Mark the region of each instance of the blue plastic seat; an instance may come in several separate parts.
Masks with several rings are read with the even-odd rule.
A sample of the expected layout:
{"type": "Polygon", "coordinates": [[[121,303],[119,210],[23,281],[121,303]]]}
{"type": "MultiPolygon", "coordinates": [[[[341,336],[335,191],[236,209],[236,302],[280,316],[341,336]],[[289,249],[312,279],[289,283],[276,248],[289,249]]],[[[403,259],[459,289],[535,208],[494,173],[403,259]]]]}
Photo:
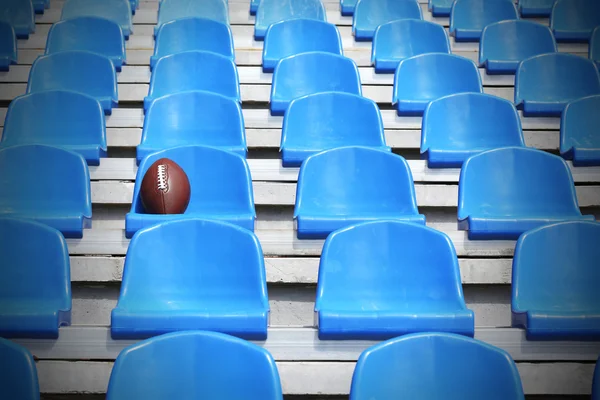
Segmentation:
{"type": "Polygon", "coordinates": [[[254,35],[255,40],[263,40],[270,25],[275,23],[281,21],[299,18],[306,19],[313,19],[321,21],[326,21],[326,16],[325,9],[320,0],[261,0],[256,13],[254,35]]]}
{"type": "Polygon", "coordinates": [[[567,221],[540,227],[524,233],[519,239],[516,246],[512,270],[512,326],[526,329],[527,340],[600,340],[600,293],[597,289],[600,282],[600,271],[597,267],[600,256],[600,223],[585,221],[567,221]]]}
{"type": "Polygon", "coordinates": [[[32,0],[32,4],[34,9],[35,14],[43,14],[45,10],[45,9],[49,7],[49,0],[32,0]]]}
{"type": "Polygon", "coordinates": [[[260,3],[260,0],[250,0],[250,15],[256,15],[257,10],[260,3]]]}
{"type": "Polygon", "coordinates": [[[212,399],[283,400],[280,380],[276,365],[270,353],[261,347],[241,339],[215,332],[189,331],[167,334],[143,341],[127,348],[119,354],[112,371],[107,392],[107,400],[156,399],[212,399]]]}
{"type": "Polygon", "coordinates": [[[551,15],[552,9],[556,0],[518,0],[518,8],[519,12],[522,17],[548,17],[551,15]]]}
{"type": "MultiPolygon", "coordinates": [[[[59,326],[71,324],[71,291],[69,254],[65,239],[58,230],[34,221],[22,219],[0,218],[0,250],[3,264],[0,285],[0,337],[9,338],[58,338],[59,326]]],[[[2,394],[6,394],[3,387],[2,394]]]]}
{"type": "Polygon", "coordinates": [[[358,0],[340,0],[340,4],[341,14],[343,16],[352,16],[354,13],[357,1],[358,0]]]}
{"type": "Polygon", "coordinates": [[[72,19],[60,21],[52,25],[47,38],[45,54],[50,54],[63,51],[79,50],[92,52],[100,54],[110,59],[113,63],[117,71],[120,71],[122,66],[126,60],[125,43],[123,34],[119,25],[113,21],[104,18],[94,17],[80,17],[72,19]]]}
{"type": "Polygon", "coordinates": [[[433,17],[449,17],[451,10],[454,0],[428,0],[428,8],[431,13],[433,17]]]}
{"type": "Polygon", "coordinates": [[[297,98],[316,93],[334,91],[362,95],[362,90],[358,68],[353,60],[339,55],[323,52],[308,52],[286,57],[278,63],[273,76],[270,99],[270,109],[272,115],[283,115],[288,107],[291,101],[297,98]]]}
{"type": "Polygon", "coordinates": [[[10,65],[17,64],[17,40],[15,32],[13,28],[9,23],[0,21],[0,71],[8,71],[10,65]]]}
{"type": "Polygon", "coordinates": [[[320,261],[315,311],[318,316],[319,339],[324,340],[380,340],[417,332],[449,332],[474,336],[474,313],[466,307],[463,295],[458,260],[452,243],[447,235],[428,227],[407,222],[381,220],[354,225],[333,232],[325,241],[320,261]]]}
{"type": "Polygon", "coordinates": [[[428,168],[460,168],[465,160],[471,156],[482,151],[501,147],[518,146],[525,146],[520,119],[516,109],[511,102],[492,95],[477,93],[460,93],[435,100],[429,104],[423,115],[421,141],[421,154],[428,162],[428,168]]]}
{"type": "Polygon", "coordinates": [[[335,25],[322,21],[307,19],[293,19],[278,22],[271,25],[268,29],[264,40],[262,62],[263,72],[272,72],[279,61],[284,58],[300,53],[316,51],[327,52],[339,55],[343,55],[342,42],[338,29],[335,25]]]}
{"type": "Polygon", "coordinates": [[[157,62],[162,57],[178,53],[197,50],[213,52],[234,59],[234,50],[233,39],[230,27],[227,25],[217,21],[201,18],[192,17],[179,19],[165,23],[161,27],[157,32],[154,53],[150,60],[150,64],[153,69],[157,62]]]}
{"type": "Polygon", "coordinates": [[[350,400],[388,399],[406,400],[410,399],[429,400],[445,399],[450,400],[524,400],[523,387],[516,364],[506,351],[478,340],[459,335],[444,333],[420,333],[399,337],[376,345],[364,351],[359,358],[354,371],[350,393],[350,400]]]}
{"type": "Polygon", "coordinates": [[[593,30],[600,25],[600,3],[595,0],[557,0],[553,7],[550,19],[550,26],[557,41],[572,42],[585,42],[589,41],[593,30]]]}
{"type": "Polygon", "coordinates": [[[368,41],[372,40],[377,27],[388,22],[403,19],[422,19],[422,13],[421,8],[417,0],[404,0],[400,1],[394,0],[358,0],[353,17],[352,28],[353,35],[356,41],[368,41]]]}
{"type": "Polygon", "coordinates": [[[94,0],[67,0],[63,6],[62,11],[61,20],[72,19],[78,17],[88,17],[86,16],[106,18],[113,21],[120,25],[123,34],[126,40],[133,33],[132,14],[131,4],[129,0],[104,0],[100,1],[94,0]]]}
{"type": "Polygon", "coordinates": [[[9,23],[13,28],[18,39],[28,39],[30,34],[35,32],[35,25],[33,3],[29,0],[2,0],[0,3],[0,21],[9,23]]]}
{"type": "Polygon", "coordinates": [[[580,99],[568,104],[563,113],[561,120],[560,143],[560,152],[563,158],[573,161],[573,165],[578,166],[600,166],[600,135],[598,129],[600,125],[600,95],[596,95],[580,99]]]}
{"type": "Polygon", "coordinates": [[[298,179],[294,216],[297,226],[297,234],[299,239],[324,238],[333,231],[355,224],[374,220],[389,219],[425,224],[425,217],[418,213],[414,186],[411,171],[405,159],[392,153],[374,148],[354,146],[331,149],[308,157],[301,166],[298,179]]]}
{"type": "Polygon", "coordinates": [[[517,69],[515,81],[515,103],[518,109],[522,109],[525,116],[560,116],[566,105],[573,100],[593,95],[600,94],[600,76],[597,68],[591,60],[576,55],[561,53],[550,53],[532,57],[523,61],[517,69]]]}
{"type": "Polygon", "coordinates": [[[253,232],[255,215],[252,181],[248,164],[244,158],[234,153],[215,148],[200,146],[181,146],[156,152],[143,159],[138,169],[136,179],[131,210],[126,216],[126,236],[131,237],[138,230],[176,219],[189,218],[198,218],[218,220],[236,224],[253,232]],[[172,160],[176,163],[186,172],[192,189],[189,204],[184,214],[161,215],[157,214],[146,214],[141,201],[140,192],[142,179],[146,171],[153,163],[162,158],[167,158],[172,160]]]}
{"type": "Polygon", "coordinates": [[[282,163],[284,167],[299,167],[307,157],[328,149],[347,146],[361,146],[372,147],[390,151],[386,145],[382,120],[378,106],[374,101],[358,95],[340,92],[323,92],[299,98],[291,102],[283,120],[281,143],[282,163]]]}
{"type": "Polygon", "coordinates": [[[469,158],[463,165],[459,179],[458,224],[459,230],[468,230],[469,239],[517,239],[522,233],[546,224],[567,220],[593,220],[593,216],[582,216],[579,208],[572,176],[568,166],[562,158],[543,151],[525,147],[507,147],[482,152],[469,158]]]}
{"type": "Polygon", "coordinates": [[[215,53],[204,51],[188,51],[162,57],[155,65],[151,77],[148,95],[144,98],[144,109],[147,111],[154,100],[165,95],[194,90],[207,91],[223,95],[241,103],[238,73],[235,63],[231,58],[215,53]]]}
{"type": "Polygon", "coordinates": [[[426,21],[413,19],[405,19],[390,22],[380,25],[375,31],[372,48],[371,61],[375,68],[375,73],[394,73],[396,70],[400,61],[413,56],[428,53],[445,53],[450,54],[450,41],[442,25],[426,21]]]}
{"type": "Polygon", "coordinates": [[[600,26],[598,26],[593,32],[590,40],[588,54],[589,58],[593,61],[600,67],[600,26]]]}
{"type": "Polygon", "coordinates": [[[107,152],[105,118],[103,111],[99,103],[94,98],[77,92],[61,91],[43,91],[18,97],[10,103],[5,121],[3,133],[0,143],[0,148],[4,148],[24,144],[41,144],[60,147],[81,154],[86,160],[89,165],[99,165],[100,157],[105,157],[107,152]]]}
{"type": "Polygon", "coordinates": [[[229,13],[227,0],[205,0],[201,1],[193,0],[168,0],[161,2],[158,14],[158,22],[154,29],[156,35],[163,24],[183,18],[193,17],[209,19],[229,26],[229,13]]]}
{"type": "Polygon", "coordinates": [[[491,1],[473,0],[455,0],[452,6],[450,17],[450,27],[449,32],[451,36],[454,36],[456,41],[479,41],[484,28],[490,24],[501,21],[510,20],[516,20],[519,18],[515,3],[511,0],[495,0],[491,1]]]}
{"type": "Polygon", "coordinates": [[[473,61],[456,55],[439,53],[429,53],[407,58],[400,62],[394,76],[393,97],[393,103],[397,110],[398,115],[421,115],[430,102],[439,98],[453,94],[469,92],[482,93],[483,89],[479,70],[473,61]]]}
{"type": "Polygon", "coordinates": [[[3,367],[0,376],[0,385],[3,395],[8,399],[31,400],[39,400],[40,396],[37,369],[33,356],[27,349],[8,340],[0,338],[0,357],[3,367]]]}

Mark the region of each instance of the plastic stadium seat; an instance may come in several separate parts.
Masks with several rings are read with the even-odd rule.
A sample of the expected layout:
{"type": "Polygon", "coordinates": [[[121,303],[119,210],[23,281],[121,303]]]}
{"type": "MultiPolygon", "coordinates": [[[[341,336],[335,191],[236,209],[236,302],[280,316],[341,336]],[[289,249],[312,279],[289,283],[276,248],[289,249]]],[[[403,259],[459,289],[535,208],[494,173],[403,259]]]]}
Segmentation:
{"type": "Polygon", "coordinates": [[[123,34],[126,40],[133,32],[131,4],[129,0],[104,0],[100,1],[94,0],[67,0],[62,9],[61,20],[65,20],[80,17],[88,16],[105,18],[113,21],[120,25],[123,34]]]}
{"type": "Polygon", "coordinates": [[[233,39],[230,27],[227,25],[217,21],[201,18],[184,18],[164,23],[157,33],[154,53],[150,60],[151,67],[154,67],[157,61],[162,57],[178,53],[197,50],[213,52],[234,59],[234,50],[233,39]]]}
{"type": "Polygon", "coordinates": [[[548,17],[551,15],[552,9],[556,0],[518,0],[518,8],[519,12],[522,17],[548,17]]]}
{"type": "Polygon", "coordinates": [[[341,14],[343,16],[352,16],[354,13],[357,1],[358,0],[340,0],[340,4],[341,14]]]}
{"type": "Polygon", "coordinates": [[[576,55],[561,53],[551,53],[532,57],[523,61],[517,69],[515,83],[515,103],[519,109],[522,109],[525,116],[559,116],[569,102],[584,97],[600,94],[600,76],[597,68],[591,60],[576,55]]]}
{"type": "Polygon", "coordinates": [[[250,15],[256,15],[257,10],[260,3],[260,0],[250,0],[250,15]]]}
{"type": "Polygon", "coordinates": [[[377,73],[394,73],[396,70],[400,61],[413,56],[428,53],[445,53],[450,54],[450,42],[445,30],[441,25],[427,21],[411,19],[406,19],[389,22],[381,25],[376,29],[373,39],[371,58],[371,62],[374,66],[377,73]]]}
{"type": "Polygon", "coordinates": [[[433,17],[449,17],[451,10],[454,0],[428,0],[428,8],[431,13],[433,17]]]}
{"type": "Polygon", "coordinates": [[[59,231],[43,224],[23,219],[0,218],[0,249],[3,258],[2,279],[0,283],[0,337],[9,338],[58,338],[59,326],[71,324],[71,293],[69,253],[65,239],[59,231]]]}
{"type": "Polygon", "coordinates": [[[600,67],[600,25],[593,31],[590,41],[589,46],[589,58],[593,61],[600,67]]]}
{"type": "Polygon", "coordinates": [[[600,271],[597,267],[600,256],[600,224],[595,222],[581,221],[569,221],[544,226],[524,233],[519,239],[516,246],[512,271],[512,326],[526,329],[527,340],[577,340],[600,339],[600,294],[597,289],[600,282],[600,271]]]}
{"type": "Polygon", "coordinates": [[[45,54],[50,54],[63,51],[77,50],[88,51],[100,54],[110,59],[119,72],[126,59],[125,43],[122,31],[119,25],[112,21],[104,18],[94,17],[80,17],[72,19],[60,21],[52,25],[47,38],[45,54]]]}
{"type": "Polygon", "coordinates": [[[410,399],[431,400],[439,399],[456,400],[521,400],[525,398],[519,372],[510,355],[503,350],[478,340],[459,335],[444,333],[420,333],[403,336],[381,343],[364,351],[359,358],[354,371],[350,393],[350,400],[388,399],[406,400],[410,399]]]}
{"type": "Polygon", "coordinates": [[[248,164],[244,158],[236,154],[216,148],[200,146],[181,146],[156,152],[143,159],[138,168],[131,210],[126,217],[126,236],[131,237],[138,230],[171,220],[191,217],[192,218],[214,219],[236,224],[253,232],[255,215],[252,181],[248,164]],[[141,201],[140,192],[142,178],[151,164],[162,158],[169,158],[179,165],[186,172],[192,188],[191,196],[188,207],[184,214],[160,215],[156,214],[146,214],[141,201]]]}
{"type": "Polygon", "coordinates": [[[3,22],[0,21],[0,71],[8,71],[10,65],[17,64],[17,41],[14,29],[12,27],[9,23],[3,22]]]}
{"type": "Polygon", "coordinates": [[[441,98],[431,102],[425,111],[422,122],[421,149],[421,154],[428,162],[428,168],[460,168],[465,160],[471,156],[482,151],[501,147],[516,146],[525,146],[520,119],[516,109],[511,102],[491,95],[478,93],[462,93],[441,98]]]}
{"type": "Polygon", "coordinates": [[[272,72],[280,59],[300,53],[316,51],[327,52],[343,56],[342,43],[338,29],[335,25],[322,21],[307,19],[294,19],[279,22],[272,24],[268,29],[264,41],[262,62],[263,68],[263,72],[272,72]]]}
{"type": "Polygon", "coordinates": [[[231,58],[215,53],[204,51],[188,51],[162,57],[155,65],[151,77],[148,96],[144,99],[144,109],[147,111],[153,101],[158,98],[170,94],[195,90],[207,91],[219,94],[241,102],[238,73],[235,63],[231,58]]]}
{"type": "Polygon", "coordinates": [[[358,223],[381,219],[390,219],[425,224],[425,217],[418,213],[414,186],[411,171],[405,159],[390,152],[372,148],[358,147],[344,147],[327,150],[307,158],[301,166],[298,180],[294,215],[297,225],[297,234],[299,239],[324,238],[334,231],[358,223]]]}
{"type": "Polygon", "coordinates": [[[393,103],[396,107],[398,115],[421,115],[429,103],[434,100],[452,94],[470,92],[479,93],[483,91],[479,70],[474,62],[466,58],[450,54],[436,53],[430,53],[411,57],[400,62],[394,77],[393,96],[393,103]]]}
{"type": "Polygon", "coordinates": [[[512,0],[495,0],[491,1],[473,0],[455,0],[452,6],[450,17],[450,27],[449,31],[450,35],[455,37],[456,41],[479,41],[484,28],[490,24],[501,21],[508,20],[515,20],[519,18],[517,10],[512,0]]]}
{"type": "Polygon", "coordinates": [[[261,0],[256,13],[254,35],[255,40],[263,40],[270,25],[280,21],[299,18],[306,19],[313,19],[321,21],[326,21],[326,16],[325,9],[320,0],[261,0]]]}
{"type": "Polygon", "coordinates": [[[562,158],[543,151],[524,147],[508,147],[483,152],[473,156],[464,163],[461,171],[459,183],[458,216],[459,230],[468,230],[469,239],[516,239],[524,232],[542,225],[567,220],[593,220],[593,216],[582,216],[579,208],[572,176],[568,166],[562,158]]]}
{"type": "Polygon", "coordinates": [[[163,149],[185,145],[202,145],[216,147],[233,152],[242,156],[246,156],[246,141],[244,127],[244,121],[240,104],[232,99],[214,93],[198,91],[191,91],[178,93],[161,97],[152,103],[145,118],[141,142],[137,149],[137,162],[140,163],[143,158],[150,154],[163,149]]]}
{"type": "Polygon", "coordinates": [[[99,165],[100,157],[105,157],[107,152],[105,118],[103,111],[99,103],[93,98],[77,92],[61,91],[44,91],[18,97],[10,103],[5,121],[3,133],[0,143],[0,148],[24,144],[42,144],[64,148],[80,154],[85,158],[89,165],[99,165]]]}
{"type": "Polygon", "coordinates": [[[49,0],[32,0],[32,4],[34,9],[35,14],[43,14],[45,10],[45,9],[49,7],[49,0]]]}
{"type": "Polygon", "coordinates": [[[40,394],[36,364],[32,354],[27,349],[8,340],[0,338],[0,358],[3,363],[2,373],[0,375],[0,385],[3,394],[8,399],[31,400],[40,400],[40,394]]]}
{"type": "Polygon", "coordinates": [[[272,81],[270,101],[271,115],[283,115],[292,100],[310,94],[333,91],[350,93],[358,95],[362,95],[362,90],[358,68],[353,60],[339,55],[323,52],[308,52],[287,57],[281,60],[275,69],[272,81]]]}
{"type": "Polygon", "coordinates": [[[112,370],[107,393],[107,400],[156,399],[214,399],[283,400],[281,384],[275,361],[269,352],[261,347],[241,339],[219,333],[198,331],[187,331],[167,334],[143,341],[127,348],[120,353],[112,370]]]}
{"type": "Polygon", "coordinates": [[[595,0],[557,0],[554,5],[550,19],[550,26],[557,41],[566,41],[585,42],[589,41],[593,30],[600,25],[600,3],[595,0]]]}
{"type": "Polygon", "coordinates": [[[30,34],[35,32],[35,27],[34,12],[32,2],[29,0],[2,0],[0,3],[0,21],[9,23],[13,28],[18,39],[28,39],[30,34]]]}
{"type": "Polygon", "coordinates": [[[183,18],[194,17],[209,19],[229,26],[229,13],[227,0],[205,0],[201,1],[195,0],[166,0],[161,3],[158,14],[158,22],[154,29],[156,35],[163,24],[183,18]]]}
{"type": "Polygon", "coordinates": [[[284,167],[299,167],[306,158],[321,151],[338,147],[351,146],[366,146],[391,151],[386,145],[382,120],[378,106],[374,101],[358,95],[340,92],[325,92],[306,96],[292,101],[284,117],[281,142],[282,163],[284,167]]]}
{"type": "Polygon", "coordinates": [[[422,13],[421,8],[416,0],[404,0],[400,1],[392,0],[358,0],[353,17],[352,30],[354,37],[356,41],[367,41],[372,40],[377,27],[385,23],[401,19],[422,19],[422,13]]]}
{"type": "Polygon", "coordinates": [[[329,235],[324,245],[320,261],[315,311],[318,316],[319,339],[324,340],[333,339],[380,340],[417,332],[448,332],[474,336],[474,313],[466,307],[463,295],[458,260],[452,243],[447,235],[431,228],[413,223],[383,220],[358,224],[336,231],[329,235]]]}
{"type": "Polygon", "coordinates": [[[568,104],[563,113],[561,121],[560,146],[560,152],[564,159],[573,160],[573,165],[578,166],[600,166],[600,134],[599,130],[600,124],[600,95],[596,95],[580,99],[568,104]]]}

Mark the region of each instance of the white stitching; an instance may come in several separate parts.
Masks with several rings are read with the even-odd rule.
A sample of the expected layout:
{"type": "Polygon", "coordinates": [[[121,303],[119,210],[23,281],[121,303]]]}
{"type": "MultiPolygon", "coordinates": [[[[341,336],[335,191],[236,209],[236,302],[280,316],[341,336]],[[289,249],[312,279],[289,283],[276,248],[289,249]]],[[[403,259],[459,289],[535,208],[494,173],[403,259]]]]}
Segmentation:
{"type": "Polygon", "coordinates": [[[166,191],[168,188],[167,182],[166,165],[160,164],[157,169],[158,190],[162,191],[166,191]]]}

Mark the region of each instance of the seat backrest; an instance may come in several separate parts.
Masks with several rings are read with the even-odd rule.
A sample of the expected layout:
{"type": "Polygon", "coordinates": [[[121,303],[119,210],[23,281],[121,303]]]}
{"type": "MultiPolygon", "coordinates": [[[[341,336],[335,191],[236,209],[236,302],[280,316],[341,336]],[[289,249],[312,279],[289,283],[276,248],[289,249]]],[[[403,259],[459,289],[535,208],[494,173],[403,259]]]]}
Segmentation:
{"type": "Polygon", "coordinates": [[[358,0],[354,12],[352,26],[352,31],[356,40],[371,40],[378,26],[395,20],[404,19],[422,19],[422,12],[420,6],[416,0],[405,0],[401,1],[389,0],[358,0]]]}
{"type": "Polygon", "coordinates": [[[511,0],[496,0],[492,1],[470,0],[455,0],[451,8],[449,33],[454,36],[458,40],[478,41],[481,35],[482,30],[489,24],[506,20],[515,20],[519,18],[515,3],[511,0]]]}
{"type": "Polygon", "coordinates": [[[320,0],[261,0],[256,14],[254,34],[255,40],[263,40],[270,25],[280,21],[299,18],[308,19],[313,19],[321,21],[326,21],[326,15],[324,6],[320,0]]]}
{"type": "Polygon", "coordinates": [[[0,59],[5,58],[7,59],[7,64],[17,64],[17,40],[15,32],[11,24],[7,22],[0,21],[0,59]]]}
{"type": "Polygon", "coordinates": [[[10,24],[13,28],[17,37],[21,39],[27,39],[30,33],[35,33],[35,27],[34,10],[31,0],[3,0],[0,4],[0,21],[10,24]]]}
{"type": "Polygon", "coordinates": [[[229,12],[227,0],[205,0],[201,1],[193,0],[168,0],[161,3],[159,8],[158,17],[158,22],[155,28],[155,33],[159,30],[163,24],[180,19],[180,18],[193,17],[209,19],[229,26],[229,12]]]}
{"type": "Polygon", "coordinates": [[[549,17],[551,13],[554,4],[556,0],[519,0],[517,5],[519,12],[522,17],[549,17]]]}
{"type": "Polygon", "coordinates": [[[105,18],[113,21],[120,25],[125,38],[129,37],[133,29],[131,4],[129,0],[105,0],[101,1],[91,0],[67,0],[63,6],[62,11],[61,20],[65,20],[85,16],[91,16],[105,18]]]}
{"type": "Polygon", "coordinates": [[[37,369],[33,355],[25,348],[6,339],[0,338],[0,358],[2,361],[2,366],[0,376],[0,386],[2,389],[2,394],[8,399],[31,400],[39,400],[40,396],[37,369]]]}
{"type": "Polygon", "coordinates": [[[580,41],[585,42],[589,41],[593,30],[600,25],[600,3],[594,0],[557,0],[554,4],[550,18],[550,27],[554,34],[557,41],[580,41]]]}
{"type": "Polygon", "coordinates": [[[568,104],[564,111],[561,119],[560,140],[560,154],[567,158],[572,158],[572,153],[575,148],[600,149],[600,136],[597,129],[600,125],[600,113],[597,112],[600,110],[600,95],[596,95],[576,100],[568,104]],[[569,153],[571,157],[566,157],[569,153]]]}
{"type": "Polygon", "coordinates": [[[600,65],[600,25],[593,31],[590,41],[589,48],[589,52],[588,57],[598,65],[600,65]]]}

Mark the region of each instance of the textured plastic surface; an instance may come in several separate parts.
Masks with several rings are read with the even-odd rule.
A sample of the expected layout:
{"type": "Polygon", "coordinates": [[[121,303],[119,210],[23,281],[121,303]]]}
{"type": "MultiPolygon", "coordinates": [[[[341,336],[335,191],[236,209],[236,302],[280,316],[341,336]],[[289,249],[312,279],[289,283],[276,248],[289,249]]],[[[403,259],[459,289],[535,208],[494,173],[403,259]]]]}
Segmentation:
{"type": "Polygon", "coordinates": [[[550,26],[557,41],[565,41],[586,42],[589,40],[593,30],[600,25],[600,3],[595,0],[557,0],[553,7],[550,19],[550,26]]]}
{"type": "Polygon", "coordinates": [[[523,388],[517,367],[510,355],[503,350],[477,340],[458,335],[445,333],[423,333],[403,336],[382,343],[365,350],[358,359],[353,376],[350,393],[350,400],[388,399],[453,400],[524,400],[523,388]]]}
{"type": "Polygon", "coordinates": [[[381,219],[390,219],[425,224],[425,216],[418,214],[414,185],[410,169],[404,158],[386,151],[367,147],[356,146],[331,149],[308,157],[301,166],[298,179],[294,217],[296,221],[298,238],[324,238],[334,231],[358,223],[381,219]]]}
{"type": "Polygon", "coordinates": [[[123,350],[117,359],[112,371],[107,393],[107,400],[156,399],[214,399],[282,400],[283,396],[279,376],[275,362],[268,351],[244,340],[218,333],[197,331],[167,334],[140,342],[123,350]]]}
{"type": "Polygon", "coordinates": [[[436,331],[474,336],[474,313],[465,306],[457,257],[451,241],[445,234],[428,227],[412,223],[384,220],[355,225],[336,231],[329,235],[324,245],[320,261],[315,311],[318,315],[319,339],[324,340],[334,339],[383,340],[410,333],[436,331]]]}
{"type": "Polygon", "coordinates": [[[458,226],[460,230],[468,230],[469,239],[517,239],[522,233],[545,224],[567,220],[593,220],[593,216],[582,216],[579,208],[574,185],[570,170],[565,161],[561,158],[543,151],[525,147],[508,147],[483,152],[473,156],[464,163],[460,174],[458,206],[458,226]]]}
{"type": "Polygon", "coordinates": [[[238,73],[235,63],[232,59],[219,54],[206,51],[188,51],[162,57],[155,65],[151,77],[148,95],[144,98],[144,109],[147,111],[153,101],[158,98],[167,95],[182,92],[196,90],[207,91],[219,94],[241,102],[238,73]]]}
{"type": "Polygon", "coordinates": [[[28,39],[30,34],[35,32],[34,9],[31,1],[27,0],[2,0],[0,3],[0,21],[9,23],[13,28],[18,39],[28,39]]]}
{"type": "Polygon", "coordinates": [[[32,354],[25,348],[5,339],[0,338],[0,357],[3,367],[0,376],[0,386],[2,389],[2,393],[7,399],[30,400],[40,400],[40,392],[36,365],[32,354]]]}
{"type": "MultiPolygon", "coordinates": [[[[34,221],[5,218],[0,218],[0,250],[2,254],[2,272],[3,278],[0,282],[0,337],[9,338],[58,338],[59,326],[71,324],[71,293],[69,253],[65,239],[58,230],[34,221]]],[[[4,386],[2,390],[4,396],[4,386]]]]}
{"type": "Polygon", "coordinates": [[[380,73],[394,73],[396,70],[400,61],[413,56],[428,53],[450,53],[450,43],[444,27],[436,23],[421,20],[411,19],[405,19],[390,22],[380,25],[375,31],[372,48],[371,61],[375,68],[375,72],[380,73]]]}
{"type": "Polygon", "coordinates": [[[588,57],[593,61],[600,67],[600,26],[598,26],[593,32],[590,40],[588,53],[588,57]]]}
{"type": "Polygon", "coordinates": [[[508,20],[515,20],[519,18],[515,3],[511,0],[494,0],[490,1],[474,0],[455,0],[452,6],[450,17],[450,25],[449,34],[455,37],[456,41],[479,41],[484,28],[490,24],[501,21],[508,20]]]}
{"type": "Polygon", "coordinates": [[[240,104],[234,100],[214,93],[197,91],[178,93],[161,97],[152,103],[144,120],[141,142],[137,149],[137,160],[138,164],[145,156],[160,150],[185,145],[202,145],[216,147],[233,152],[242,156],[246,156],[246,141],[244,127],[244,121],[240,104]]]}
{"type": "Polygon", "coordinates": [[[61,147],[79,153],[85,158],[89,165],[99,165],[100,157],[105,157],[107,152],[105,118],[103,111],[99,103],[93,98],[77,92],[61,91],[44,91],[21,96],[16,98],[10,103],[5,121],[3,133],[0,143],[0,148],[24,144],[41,144],[61,147]]]}
{"type": "Polygon", "coordinates": [[[163,24],[183,18],[194,17],[209,19],[229,26],[229,13],[227,0],[204,0],[200,1],[194,0],[169,0],[161,2],[158,14],[158,22],[154,29],[156,34],[163,24]]]}
{"type": "Polygon", "coordinates": [[[131,4],[129,0],[104,0],[100,1],[94,0],[67,0],[62,9],[61,21],[78,17],[89,16],[105,18],[113,21],[120,25],[123,34],[126,40],[133,33],[132,14],[131,4]]]}
{"type": "Polygon", "coordinates": [[[350,93],[358,95],[362,95],[362,90],[358,68],[353,60],[339,55],[323,52],[309,52],[287,57],[281,60],[275,69],[271,86],[270,107],[271,115],[283,115],[288,107],[291,101],[297,98],[316,93],[333,91],[350,93]]]}
{"type": "Polygon", "coordinates": [[[153,55],[150,59],[150,64],[152,69],[160,58],[177,53],[197,50],[213,52],[234,59],[234,52],[233,37],[229,26],[220,22],[208,19],[193,17],[179,19],[165,23],[158,31],[156,37],[156,42],[153,55]]]}
{"type": "Polygon", "coordinates": [[[452,6],[455,0],[428,0],[428,8],[431,12],[433,17],[448,17],[450,14],[452,6]]]}
{"type": "Polygon", "coordinates": [[[393,97],[392,102],[395,106],[399,115],[421,115],[430,102],[441,97],[457,93],[472,92],[479,93],[483,92],[479,70],[474,62],[466,58],[450,54],[436,53],[430,53],[411,57],[400,62],[394,76],[393,97]]]}
{"type": "Polygon", "coordinates": [[[570,221],[543,226],[525,233],[518,239],[513,260],[512,277],[512,326],[526,329],[527,340],[600,340],[600,293],[597,289],[600,282],[600,271],[597,266],[600,255],[600,224],[595,222],[579,221],[570,221]]]}
{"type": "Polygon", "coordinates": [[[326,92],[305,96],[292,101],[284,117],[283,123],[281,143],[282,163],[284,167],[299,167],[306,158],[321,151],[338,147],[351,146],[365,146],[379,148],[383,150],[390,150],[385,141],[384,130],[379,108],[375,102],[362,96],[340,92],[326,92]]]}
{"type": "Polygon", "coordinates": [[[556,0],[518,0],[518,8],[519,12],[522,17],[548,17],[551,15],[552,9],[556,0]]]}
{"type": "Polygon", "coordinates": [[[417,0],[358,0],[353,17],[352,26],[352,32],[356,41],[367,41],[372,40],[377,27],[385,23],[401,19],[422,19],[422,12],[417,0]]]}
{"type": "Polygon", "coordinates": [[[338,29],[335,25],[322,21],[307,19],[293,19],[291,20],[281,21],[271,25],[268,29],[264,40],[262,60],[263,72],[272,72],[279,61],[284,58],[297,54],[314,51],[327,52],[343,56],[342,43],[338,29]]]}
{"type": "Polygon", "coordinates": [[[0,71],[9,71],[9,66],[17,63],[17,40],[15,32],[13,28],[9,23],[0,21],[0,71]]]}
{"type": "Polygon", "coordinates": [[[524,60],[517,69],[515,81],[515,103],[519,109],[522,109],[525,116],[560,116],[566,105],[573,100],[593,95],[600,94],[600,76],[597,68],[591,60],[579,56],[562,53],[552,53],[535,56],[524,60]]]}
{"type": "Polygon", "coordinates": [[[600,95],[596,95],[580,99],[568,104],[564,111],[561,119],[560,142],[560,152],[564,159],[573,160],[573,165],[578,166],[600,166],[600,112],[600,95]]]}
{"type": "Polygon", "coordinates": [[[252,182],[249,168],[245,159],[236,154],[215,148],[200,146],[180,146],[155,153],[148,156],[140,164],[136,178],[131,211],[126,216],[126,236],[131,237],[138,230],[171,220],[190,217],[219,220],[232,223],[253,231],[255,215],[252,182]],[[142,178],[152,163],[161,158],[169,158],[179,165],[187,174],[191,187],[191,197],[187,208],[184,214],[173,214],[167,215],[145,214],[140,196],[142,178]]]}
{"type": "Polygon", "coordinates": [[[320,0],[261,0],[256,13],[255,21],[254,36],[255,40],[263,40],[270,25],[275,23],[281,21],[299,18],[306,19],[313,19],[321,21],[326,21],[326,16],[325,9],[320,0]]]}
{"type": "Polygon", "coordinates": [[[123,34],[119,25],[112,21],[105,18],[93,17],[80,17],[72,19],[60,21],[52,25],[47,38],[45,54],[50,54],[62,51],[79,50],[94,52],[109,58],[113,63],[119,72],[126,59],[125,42],[123,34]]]}

